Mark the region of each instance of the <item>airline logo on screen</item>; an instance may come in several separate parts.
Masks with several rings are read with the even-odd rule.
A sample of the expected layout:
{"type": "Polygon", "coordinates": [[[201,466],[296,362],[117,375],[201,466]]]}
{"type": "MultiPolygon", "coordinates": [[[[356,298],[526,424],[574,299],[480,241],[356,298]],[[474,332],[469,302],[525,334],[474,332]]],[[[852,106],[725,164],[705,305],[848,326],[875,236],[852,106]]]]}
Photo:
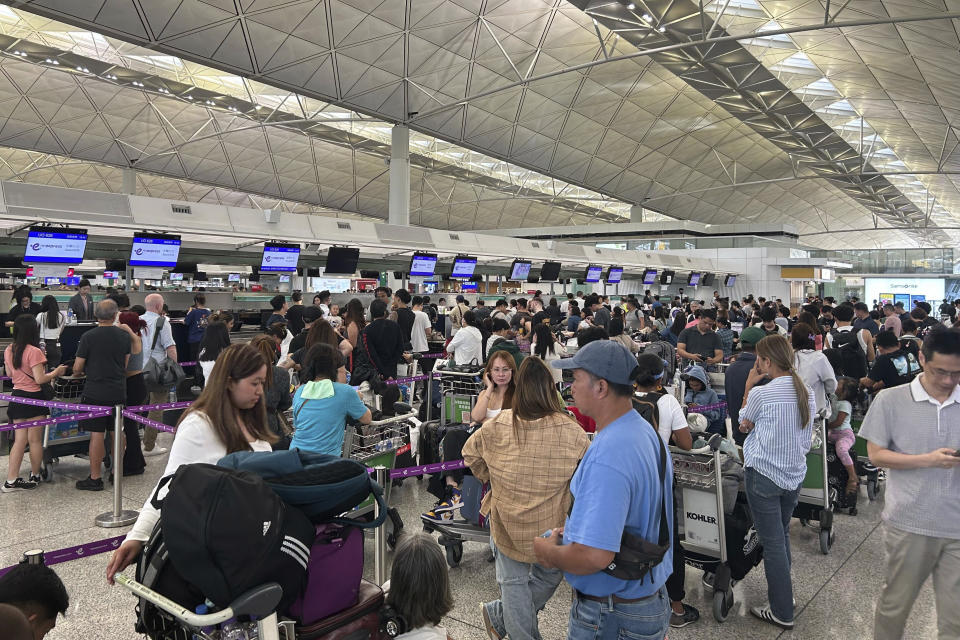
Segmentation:
{"type": "Polygon", "coordinates": [[[265,246],[261,264],[261,270],[266,271],[295,271],[297,267],[300,251],[299,247],[287,247],[265,246]]]}
{"type": "Polygon", "coordinates": [[[24,260],[28,261],[52,263],[66,263],[82,261],[87,238],[86,234],[70,233],[42,232],[30,231],[28,236],[24,260]]]}
{"type": "Polygon", "coordinates": [[[175,265],[178,259],[181,240],[173,238],[145,238],[139,237],[134,239],[131,254],[131,266],[153,266],[162,267],[175,265]]]}

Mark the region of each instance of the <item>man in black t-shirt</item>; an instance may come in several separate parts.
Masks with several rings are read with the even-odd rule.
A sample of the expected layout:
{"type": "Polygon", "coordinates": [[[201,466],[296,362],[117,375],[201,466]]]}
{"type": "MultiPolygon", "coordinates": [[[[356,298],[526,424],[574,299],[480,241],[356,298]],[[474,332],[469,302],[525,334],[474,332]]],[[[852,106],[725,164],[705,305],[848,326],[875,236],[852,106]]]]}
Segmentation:
{"type": "Polygon", "coordinates": [[[285,298],[282,294],[278,294],[271,299],[270,302],[273,312],[266,322],[265,329],[269,329],[273,324],[280,323],[286,323],[286,314],[288,310],[288,306],[285,298]]]}
{"type": "MultiPolygon", "coordinates": [[[[73,370],[75,375],[87,375],[80,403],[112,407],[126,402],[126,369],[131,353],[131,342],[130,334],[114,325],[118,312],[118,306],[113,300],[105,299],[97,304],[94,311],[98,326],[82,335],[79,341],[73,370]]],[[[90,433],[89,455],[90,473],[88,479],[76,481],[76,488],[81,490],[100,491],[104,488],[101,472],[101,464],[105,455],[105,431],[113,429],[114,419],[111,415],[105,417],[79,421],[81,428],[90,433]]]]}
{"type": "Polygon", "coordinates": [[[707,365],[721,362],[723,358],[722,341],[719,335],[714,330],[716,319],[716,309],[701,309],[696,325],[685,329],[678,336],[677,352],[680,357],[693,362],[707,365]]]}
{"type": "Polygon", "coordinates": [[[321,309],[313,306],[303,308],[302,317],[304,325],[303,330],[296,335],[291,341],[288,352],[292,354],[305,347],[307,335],[315,322],[323,317],[323,313],[321,309]]]}
{"type": "Polygon", "coordinates": [[[875,392],[887,388],[898,386],[909,383],[921,371],[921,367],[916,357],[911,353],[902,349],[899,341],[892,331],[881,331],[875,339],[876,348],[878,354],[868,375],[860,379],[862,386],[875,392]]]}
{"type": "Polygon", "coordinates": [[[400,327],[405,349],[410,349],[412,331],[415,320],[415,315],[409,306],[412,298],[409,291],[401,288],[394,293],[394,306],[395,310],[391,316],[400,327]]]}
{"type": "Polygon", "coordinates": [[[292,305],[288,308],[285,319],[292,334],[295,336],[303,331],[304,325],[303,316],[305,308],[302,302],[302,292],[296,291],[291,294],[292,305]]]}

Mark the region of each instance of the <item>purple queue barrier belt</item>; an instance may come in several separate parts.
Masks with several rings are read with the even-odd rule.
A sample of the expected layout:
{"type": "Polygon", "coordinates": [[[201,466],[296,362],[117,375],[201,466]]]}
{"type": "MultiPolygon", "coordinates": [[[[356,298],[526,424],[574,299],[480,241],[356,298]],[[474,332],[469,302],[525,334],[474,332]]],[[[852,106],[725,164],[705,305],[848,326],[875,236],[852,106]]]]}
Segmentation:
{"type": "Polygon", "coordinates": [[[426,358],[444,358],[448,357],[446,353],[442,352],[438,353],[425,353],[420,355],[421,359],[426,358]]]}
{"type": "Polygon", "coordinates": [[[144,412],[157,410],[180,409],[189,407],[192,403],[191,401],[180,401],[182,402],[164,403],[154,404],[126,407],[125,410],[135,412],[144,412]]]}
{"type": "Polygon", "coordinates": [[[394,378],[394,379],[385,381],[385,385],[394,386],[402,384],[408,384],[414,382],[420,381],[427,380],[431,378],[431,374],[425,374],[421,375],[409,377],[394,378]]]}
{"type": "Polygon", "coordinates": [[[87,413],[65,415],[48,418],[39,419],[25,422],[0,424],[0,431],[9,431],[33,427],[45,426],[67,422],[78,421],[108,416],[113,414],[113,409],[107,408],[101,408],[101,410],[87,413]]]}
{"type": "Polygon", "coordinates": [[[194,361],[188,361],[186,362],[179,362],[178,364],[182,367],[190,366],[194,366],[198,365],[198,362],[194,361]]]}
{"type": "Polygon", "coordinates": [[[152,427],[158,430],[170,433],[176,433],[176,428],[161,422],[155,421],[127,409],[122,412],[123,416],[147,426],[152,427]]]}
{"type": "Polygon", "coordinates": [[[57,401],[49,401],[15,396],[7,394],[0,394],[0,401],[4,401],[34,406],[81,411],[90,411],[88,412],[101,411],[104,409],[104,405],[94,405],[76,404],[57,401]]]}
{"type": "MultiPolygon", "coordinates": [[[[425,473],[434,473],[449,470],[453,470],[466,467],[464,460],[458,460],[444,462],[390,470],[388,474],[390,478],[402,478],[421,475],[425,473]]],[[[367,467],[368,473],[374,473],[374,468],[367,467]]]]}
{"type": "MultiPolygon", "coordinates": [[[[125,536],[121,535],[80,545],[57,550],[44,552],[44,564],[48,566],[112,551],[118,548],[122,542],[125,536]]],[[[0,570],[0,576],[2,576],[17,565],[13,565],[0,570]]]]}
{"type": "Polygon", "coordinates": [[[706,411],[727,408],[727,403],[725,402],[716,403],[707,405],[699,405],[695,407],[694,413],[697,413],[701,411],[706,411]]]}

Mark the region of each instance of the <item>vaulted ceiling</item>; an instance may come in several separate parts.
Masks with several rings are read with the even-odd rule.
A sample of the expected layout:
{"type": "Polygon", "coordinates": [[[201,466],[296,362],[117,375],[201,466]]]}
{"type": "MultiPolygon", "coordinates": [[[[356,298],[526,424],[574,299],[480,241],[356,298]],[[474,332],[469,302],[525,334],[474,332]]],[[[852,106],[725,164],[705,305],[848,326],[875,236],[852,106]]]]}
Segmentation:
{"type": "Polygon", "coordinates": [[[412,127],[412,221],[431,227],[476,228],[578,224],[626,219],[632,204],[672,217],[712,223],[791,223],[816,246],[829,248],[953,243],[960,203],[956,121],[960,101],[953,71],[960,58],[953,4],[935,0],[859,0],[855,2],[734,0],[686,0],[638,2],[531,0],[27,0],[0,11],[0,145],[46,154],[42,163],[61,165],[24,175],[62,175],[73,162],[95,164],[98,176],[136,165],[143,185],[215,197],[245,197],[304,211],[387,217],[389,126],[400,122],[412,127]],[[825,21],[857,26],[809,30],[825,21]]]}

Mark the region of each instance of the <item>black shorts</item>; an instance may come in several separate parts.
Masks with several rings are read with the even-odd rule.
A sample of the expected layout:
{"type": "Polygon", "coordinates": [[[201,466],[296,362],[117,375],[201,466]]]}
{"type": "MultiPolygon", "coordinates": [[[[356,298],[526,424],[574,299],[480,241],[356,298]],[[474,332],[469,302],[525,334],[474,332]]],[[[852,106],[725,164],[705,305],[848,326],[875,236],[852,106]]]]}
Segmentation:
{"type": "MultiPolygon", "coordinates": [[[[92,418],[79,421],[79,428],[89,433],[101,433],[114,430],[115,418],[112,414],[98,418],[92,418]]],[[[115,403],[106,403],[95,401],[85,398],[81,398],[78,404],[95,405],[102,405],[106,409],[113,409],[115,403]]]]}
{"type": "MultiPolygon", "coordinates": [[[[41,407],[32,405],[11,402],[8,407],[7,412],[9,421],[18,420],[26,420],[34,418],[39,419],[49,415],[49,409],[45,407],[41,407]]],[[[40,400],[44,400],[42,391],[36,392],[14,389],[12,395],[19,397],[30,398],[40,400]]]]}

